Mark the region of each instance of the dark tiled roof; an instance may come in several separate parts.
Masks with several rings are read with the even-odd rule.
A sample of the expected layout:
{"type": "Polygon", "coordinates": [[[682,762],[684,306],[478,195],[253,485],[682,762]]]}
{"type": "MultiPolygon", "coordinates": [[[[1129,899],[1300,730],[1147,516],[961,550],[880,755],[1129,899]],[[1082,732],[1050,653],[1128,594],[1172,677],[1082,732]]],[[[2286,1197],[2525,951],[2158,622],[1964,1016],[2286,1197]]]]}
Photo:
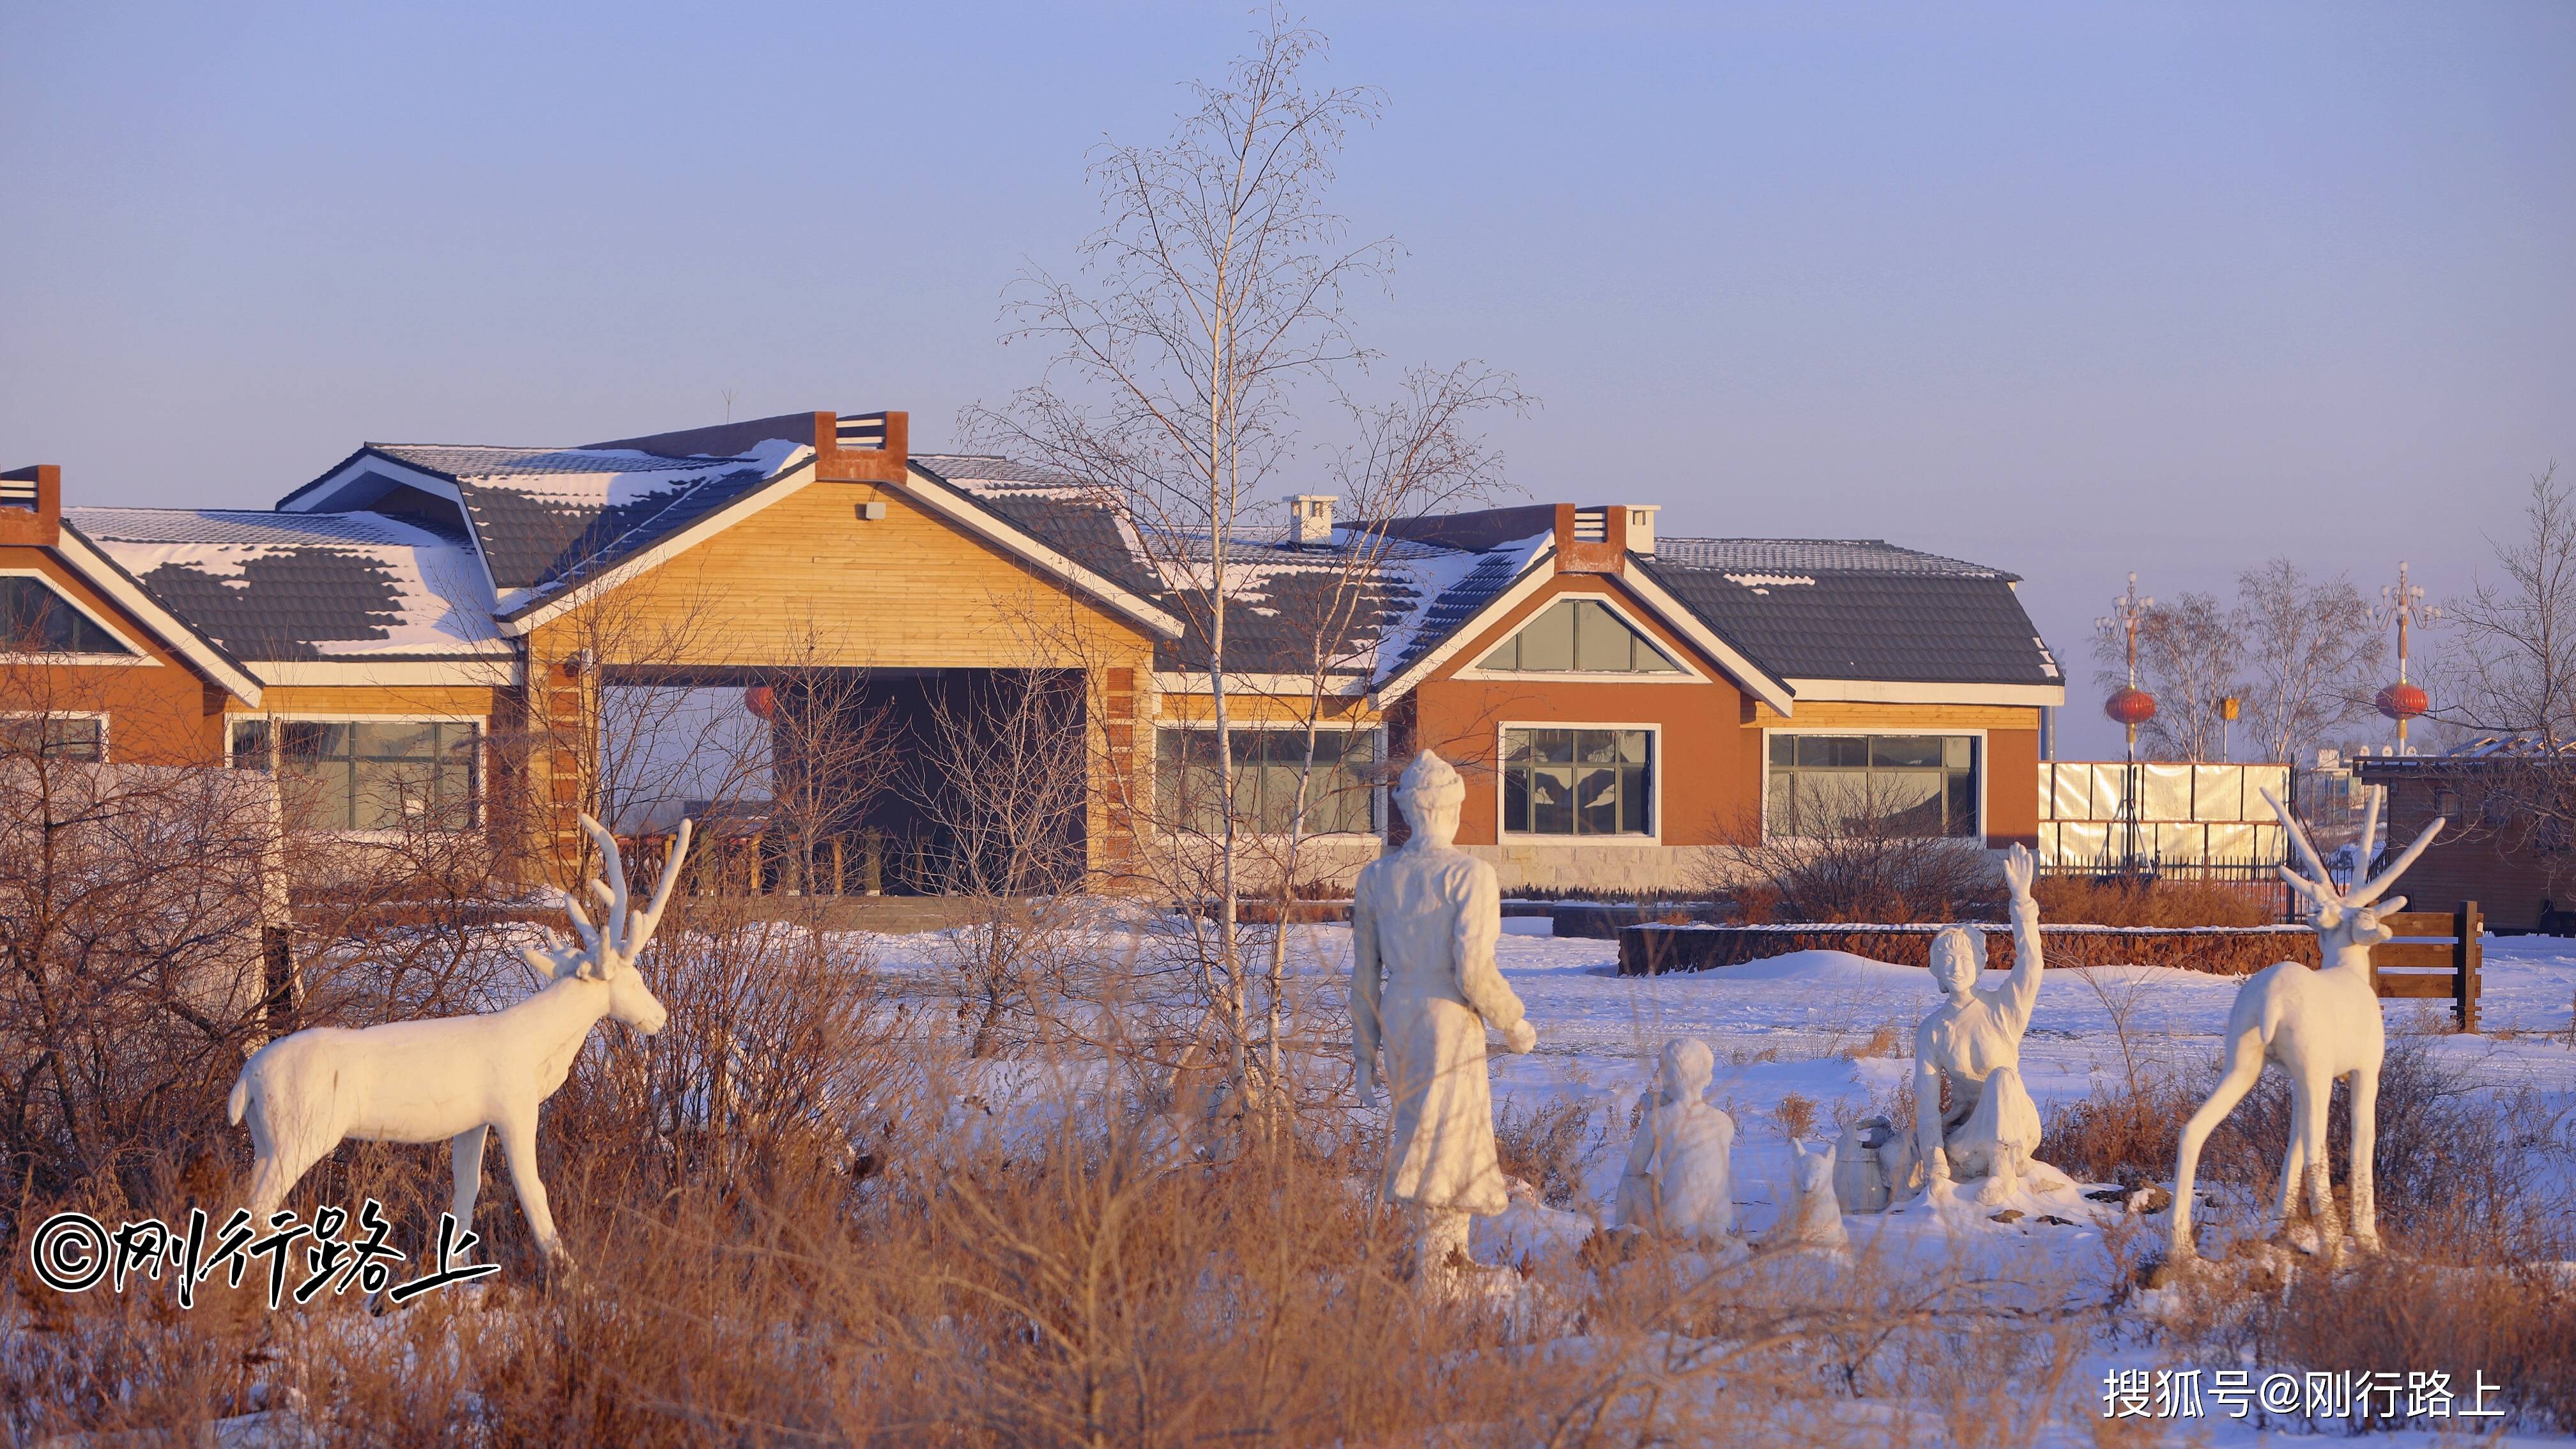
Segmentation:
{"type": "Polygon", "coordinates": [[[1821,571],[1916,575],[2015,580],[2017,576],[1975,564],[1891,545],[1879,540],[1667,538],[1657,542],[1655,562],[1672,567],[1769,574],[1798,574],[1821,571]]]}
{"type": "Polygon", "coordinates": [[[1761,540],[1686,540],[1675,558],[1660,541],[1656,558],[1640,566],[1708,623],[1777,677],[2060,686],[2064,680],[2011,587],[2012,575],[1880,544],[1761,540]]]}
{"type": "Polygon", "coordinates": [[[243,659],[310,660],[473,655],[499,647],[479,569],[462,543],[378,514],[281,514],[231,510],[66,509],[65,520],[133,575],[167,606],[243,659]]]}
{"type": "Polygon", "coordinates": [[[773,439],[744,456],[675,458],[629,450],[548,449],[372,444],[371,451],[455,483],[505,607],[518,603],[513,594],[542,596],[588,572],[639,553],[764,486],[793,444],[773,439]]]}

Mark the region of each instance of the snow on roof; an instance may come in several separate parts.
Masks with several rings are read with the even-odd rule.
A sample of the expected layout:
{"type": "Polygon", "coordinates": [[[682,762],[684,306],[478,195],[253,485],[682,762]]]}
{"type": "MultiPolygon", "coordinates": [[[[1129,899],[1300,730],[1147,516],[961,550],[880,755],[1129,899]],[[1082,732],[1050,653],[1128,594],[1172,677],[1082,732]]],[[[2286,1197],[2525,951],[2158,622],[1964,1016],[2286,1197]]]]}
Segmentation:
{"type": "Polygon", "coordinates": [[[489,588],[469,546],[401,520],[374,513],[292,514],[223,510],[77,508],[65,510],[65,520],[184,617],[245,659],[285,660],[363,657],[441,657],[508,652],[491,618],[489,588]]]}
{"type": "Polygon", "coordinates": [[[626,448],[521,448],[443,445],[369,444],[373,453],[455,482],[505,609],[554,589],[589,571],[644,550],[764,485],[803,448],[791,440],[770,438],[734,455],[678,458],[626,448]]]}

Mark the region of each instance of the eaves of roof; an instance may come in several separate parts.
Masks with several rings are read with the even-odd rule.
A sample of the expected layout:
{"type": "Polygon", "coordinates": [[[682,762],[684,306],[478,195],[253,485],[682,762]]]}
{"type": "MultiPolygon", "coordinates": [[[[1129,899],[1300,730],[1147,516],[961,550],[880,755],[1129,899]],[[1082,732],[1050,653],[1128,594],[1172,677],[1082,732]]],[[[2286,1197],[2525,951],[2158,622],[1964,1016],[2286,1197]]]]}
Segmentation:
{"type": "Polygon", "coordinates": [[[263,683],[240,659],[189,621],[70,522],[60,523],[60,539],[77,544],[77,549],[55,548],[57,553],[182,656],[246,704],[256,706],[262,697],[263,683]]]}

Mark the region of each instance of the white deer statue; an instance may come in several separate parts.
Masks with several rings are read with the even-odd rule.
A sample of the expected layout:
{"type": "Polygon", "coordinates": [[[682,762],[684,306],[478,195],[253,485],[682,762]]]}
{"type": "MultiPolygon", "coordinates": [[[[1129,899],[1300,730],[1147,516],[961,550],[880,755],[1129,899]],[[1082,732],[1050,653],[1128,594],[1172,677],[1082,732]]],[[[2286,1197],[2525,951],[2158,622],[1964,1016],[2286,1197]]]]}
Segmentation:
{"type": "Polygon", "coordinates": [[[537,1169],[535,1136],[540,1106],[560,1087],[595,1024],[610,1015],[649,1035],[662,1029],[667,1015],[634,964],[658,926],[690,843],[691,824],[682,822],[649,906],[631,910],[622,857],[613,835],[586,814],[581,824],[601,846],[603,876],[588,885],[606,911],[596,930],[573,899],[565,907],[581,945],[525,949],[522,956],[546,984],[528,999],[503,1010],[479,1015],[401,1022],[361,1029],[309,1028],[270,1043],[249,1059],[228,1099],[230,1121],[249,1121],[255,1155],[250,1208],[254,1224],[263,1227],[303,1173],[345,1139],[451,1144],[455,1215],[461,1229],[471,1222],[487,1129],[498,1129],[513,1183],[538,1244],[552,1266],[569,1268],[537,1169]]]}
{"type": "MultiPolygon", "coordinates": [[[[2278,800],[2264,792],[2309,871],[2305,877],[2282,865],[2281,876],[2313,904],[2322,970],[2285,960],[2247,978],[2233,1003],[2226,1028],[2222,1079],[2182,1132],[2171,1216],[2170,1262],[2183,1263],[2196,1255],[2190,1220],[2196,1167],[2207,1137],[2254,1085],[2268,1060],[2284,1066],[2291,1090],[2292,1116],[2277,1215],[2287,1224],[2304,1176],[2321,1252],[2332,1261],[2342,1254],[2330,1184],[2328,1115],[2334,1081],[2350,1077],[2351,1132],[2348,1171],[2353,1235],[2365,1252],[2379,1250],[2373,1198],[2376,1093],[2386,1045],[2385,1024],[2375,985],[2370,948],[2394,937],[2382,919],[2404,909],[2404,896],[2373,904],[2414,863],[2446,823],[2438,817],[2386,870],[2341,893],[2300,826],[2278,800]]],[[[2384,786],[2368,798],[2357,869],[2367,871],[2375,847],[2384,786]]]]}

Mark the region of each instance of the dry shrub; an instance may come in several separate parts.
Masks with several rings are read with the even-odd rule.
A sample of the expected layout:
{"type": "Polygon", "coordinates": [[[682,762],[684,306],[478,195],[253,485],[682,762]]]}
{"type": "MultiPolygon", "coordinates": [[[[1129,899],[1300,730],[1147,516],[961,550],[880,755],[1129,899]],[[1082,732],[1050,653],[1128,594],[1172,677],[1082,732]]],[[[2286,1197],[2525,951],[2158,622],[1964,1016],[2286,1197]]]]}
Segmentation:
{"type": "Polygon", "coordinates": [[[1582,1099],[1558,1098],[1531,1108],[1504,1101],[1495,1113],[1495,1135],[1499,1163],[1505,1175],[1531,1183],[1548,1205],[1565,1209],[1584,1198],[1584,1170],[1588,1161],[1605,1146],[1607,1128],[1597,1121],[1593,1104],[1582,1099]]]}
{"type": "Polygon", "coordinates": [[[1794,1140],[1805,1139],[1816,1123],[1816,1105],[1813,1100],[1796,1093],[1785,1093],[1775,1107],[1774,1114],[1785,1137],[1794,1140]]]}
{"type": "Polygon", "coordinates": [[[1897,924],[1994,918],[2002,906],[2001,882],[1988,855],[1977,842],[1961,839],[1927,839],[1904,834],[1888,819],[1864,812],[1822,823],[1812,836],[1766,834],[1759,820],[1741,822],[1706,851],[1698,866],[1703,891],[1731,901],[1746,923],[1860,923],[1897,924]]]}
{"type": "Polygon", "coordinates": [[[2138,927],[2259,926],[2274,923],[2278,887],[2268,886],[2253,890],[2221,882],[2048,875],[2034,883],[2033,893],[2048,923],[2138,927]]]}
{"type": "Polygon", "coordinates": [[[2179,1084],[2155,1082],[2136,1089],[2105,1089],[2079,1101],[2056,1105],[2045,1115],[2038,1157],[2083,1180],[2113,1182],[2132,1189],[2171,1177],[2177,1164],[2181,1128],[2206,1095],[2179,1084]]]}

